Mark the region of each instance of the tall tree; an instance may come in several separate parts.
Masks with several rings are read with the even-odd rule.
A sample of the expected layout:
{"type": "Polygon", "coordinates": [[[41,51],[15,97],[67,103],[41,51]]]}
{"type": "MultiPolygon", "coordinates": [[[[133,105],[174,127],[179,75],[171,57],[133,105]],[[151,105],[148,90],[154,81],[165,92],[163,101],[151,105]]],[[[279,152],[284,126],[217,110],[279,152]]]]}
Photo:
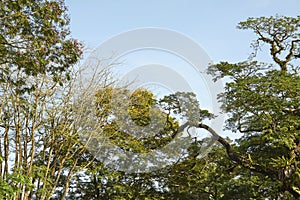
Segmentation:
{"type": "MultiPolygon", "coordinates": [[[[80,146],[74,135],[72,124],[70,120],[73,82],[69,81],[75,75],[73,66],[81,56],[81,46],[75,39],[71,38],[68,26],[69,21],[63,1],[57,0],[2,0],[0,4],[0,67],[0,186],[0,198],[9,199],[13,198],[18,199],[49,199],[54,191],[66,164],[80,146]]],[[[75,163],[68,163],[70,172],[75,163]]]]}
{"type": "MultiPolygon", "coordinates": [[[[300,88],[299,63],[298,59],[300,48],[300,16],[295,18],[282,16],[271,17],[249,18],[247,21],[239,23],[238,28],[252,30],[257,34],[257,38],[253,45],[255,52],[251,60],[234,64],[223,62],[210,67],[210,72],[215,75],[216,79],[225,77],[229,78],[225,87],[225,91],[222,95],[224,109],[229,115],[227,122],[227,129],[234,131],[238,131],[244,134],[238,141],[239,147],[234,152],[229,143],[224,142],[220,136],[219,140],[227,150],[228,157],[234,162],[251,172],[250,176],[254,175],[259,177],[259,179],[268,178],[276,182],[276,185],[272,185],[267,182],[263,183],[263,188],[272,188],[272,193],[276,194],[276,198],[284,198],[289,199],[293,197],[297,200],[300,196],[300,171],[299,166],[300,156],[299,152],[300,142],[299,144],[300,117],[298,111],[300,107],[300,88]],[[266,64],[255,61],[255,55],[263,44],[269,45],[271,57],[275,63],[266,64]]],[[[210,128],[204,125],[198,125],[199,127],[204,128],[215,134],[210,128]]]]}

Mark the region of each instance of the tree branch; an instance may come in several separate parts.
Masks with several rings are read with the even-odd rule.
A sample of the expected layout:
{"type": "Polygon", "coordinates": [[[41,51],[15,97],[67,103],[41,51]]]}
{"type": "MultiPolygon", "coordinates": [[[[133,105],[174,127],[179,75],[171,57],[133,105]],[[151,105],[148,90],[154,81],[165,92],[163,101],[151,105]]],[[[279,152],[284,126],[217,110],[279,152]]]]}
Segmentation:
{"type": "Polygon", "coordinates": [[[291,42],[291,46],[289,50],[289,54],[286,56],[286,60],[289,61],[290,61],[293,56],[297,58],[299,55],[294,55],[294,52],[293,51],[295,47],[295,43],[299,43],[300,42],[299,38],[298,40],[294,40],[291,42]]]}
{"type": "MultiPolygon", "coordinates": [[[[269,168],[267,169],[264,167],[258,164],[253,162],[249,157],[245,158],[237,153],[233,150],[231,145],[213,129],[209,126],[205,124],[201,123],[196,124],[194,123],[188,122],[183,125],[182,125],[180,129],[184,128],[188,126],[193,126],[195,127],[204,129],[211,133],[213,137],[217,139],[218,142],[222,144],[222,145],[225,149],[229,159],[237,163],[246,169],[247,169],[253,172],[256,172],[269,177],[273,179],[278,180],[284,183],[285,181],[281,178],[279,173],[277,170],[269,168]]],[[[284,190],[290,192],[297,200],[300,196],[300,193],[295,189],[291,187],[287,186],[286,186],[284,190]]]]}

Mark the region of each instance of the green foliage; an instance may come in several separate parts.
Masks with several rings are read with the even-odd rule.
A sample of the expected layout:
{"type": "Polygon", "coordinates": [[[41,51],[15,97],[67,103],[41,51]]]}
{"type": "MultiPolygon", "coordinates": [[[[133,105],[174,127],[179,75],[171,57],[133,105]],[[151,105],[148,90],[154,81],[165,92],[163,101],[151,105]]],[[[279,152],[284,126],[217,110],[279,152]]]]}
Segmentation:
{"type": "MultiPolygon", "coordinates": [[[[77,62],[81,54],[81,45],[74,39],[70,38],[70,33],[68,28],[69,20],[66,14],[66,8],[63,1],[57,0],[29,1],[31,0],[3,0],[0,4],[0,24],[1,28],[0,33],[0,64],[3,70],[1,71],[0,82],[11,81],[18,85],[25,80],[9,78],[10,73],[17,69],[27,75],[36,76],[42,74],[48,74],[48,76],[52,76],[55,81],[62,83],[61,74],[66,72],[66,78],[70,77],[69,68],[77,62]]],[[[28,83],[23,82],[22,84],[29,90],[28,83]]]]}
{"type": "Polygon", "coordinates": [[[299,68],[299,66],[295,66],[291,65],[294,59],[300,57],[300,32],[299,34],[300,26],[300,16],[295,17],[281,16],[270,17],[250,18],[246,21],[239,23],[238,28],[245,30],[249,29],[253,31],[257,35],[257,39],[255,41],[252,45],[255,51],[252,56],[253,58],[256,56],[257,52],[263,44],[268,44],[270,47],[270,52],[269,52],[272,57],[272,59],[283,71],[287,71],[288,67],[293,68],[299,68]]]}
{"type": "Polygon", "coordinates": [[[82,53],[82,45],[70,37],[69,22],[66,8],[62,0],[2,0],[0,4],[0,132],[1,143],[0,148],[0,198],[7,199],[49,199],[55,189],[60,178],[61,170],[67,168],[72,171],[70,165],[66,164],[79,141],[67,138],[66,135],[74,134],[74,128],[71,123],[70,114],[71,97],[70,92],[74,74],[73,66],[77,63],[82,53]]]}
{"type": "Polygon", "coordinates": [[[144,89],[138,89],[132,93],[127,89],[107,87],[97,92],[95,96],[95,105],[97,109],[97,114],[101,122],[105,122],[103,125],[103,129],[104,135],[110,139],[110,141],[128,151],[139,152],[148,152],[152,149],[157,149],[163,147],[174,139],[178,132],[180,123],[179,119],[192,121],[195,120],[199,122],[207,118],[213,117],[213,115],[206,110],[201,110],[194,94],[180,92],[164,97],[160,100],[155,98],[151,91],[148,91],[144,89]]]}
{"type": "MultiPolygon", "coordinates": [[[[159,99],[149,90],[139,89],[133,92],[126,88],[104,87],[96,91],[88,106],[76,105],[72,102],[72,67],[81,56],[81,44],[71,38],[68,27],[69,21],[63,1],[57,0],[30,1],[26,0],[3,0],[0,4],[0,66],[0,92],[1,96],[0,111],[1,140],[0,171],[0,199],[14,199],[29,198],[48,199],[52,198],[87,199],[261,199],[296,199],[300,197],[300,70],[299,62],[300,54],[300,17],[289,17],[283,16],[252,18],[238,24],[238,29],[253,30],[257,37],[252,45],[254,52],[248,60],[238,63],[222,62],[209,67],[209,73],[216,79],[226,79],[225,91],[218,97],[223,104],[222,108],[228,117],[225,129],[244,134],[235,142],[219,137],[220,144],[215,144],[205,156],[200,154],[210,141],[193,136],[188,131],[184,136],[183,129],[196,128],[205,128],[200,126],[203,121],[215,117],[209,111],[201,109],[195,95],[191,93],[177,92],[159,99]],[[90,147],[97,148],[100,144],[96,140],[104,137],[124,151],[136,153],[150,153],[169,144],[175,139],[185,137],[189,139],[190,143],[183,156],[174,164],[155,171],[139,173],[128,173],[107,168],[105,164],[96,159],[92,148],[88,148],[78,133],[85,128],[91,130],[96,123],[97,130],[90,147]],[[269,64],[255,60],[258,50],[266,43],[270,49],[269,54],[274,62],[269,64]],[[77,112],[87,113],[95,110],[94,122],[78,123],[76,116],[77,112]],[[9,153],[14,155],[13,166],[9,162],[9,153]],[[234,159],[233,152],[237,155],[239,159],[234,159]]],[[[131,165],[140,161],[132,157],[131,165]]]]}
{"type": "Polygon", "coordinates": [[[5,178],[4,180],[0,180],[0,199],[12,199],[18,196],[18,194],[22,192],[20,188],[19,187],[20,183],[21,185],[25,185],[29,188],[32,188],[33,186],[29,177],[23,176],[22,174],[18,173],[14,173],[12,174],[8,174],[5,178]]]}
{"type": "Polygon", "coordinates": [[[273,180],[277,186],[268,181],[262,180],[261,174],[254,174],[259,179],[255,180],[264,188],[265,192],[262,196],[270,198],[278,198],[287,199],[300,196],[299,189],[300,183],[298,178],[300,157],[299,150],[299,145],[300,117],[299,113],[300,105],[300,84],[299,63],[297,57],[299,52],[300,36],[299,32],[300,22],[300,17],[293,18],[292,17],[272,17],[250,18],[246,21],[239,24],[238,28],[243,29],[252,29],[258,36],[256,46],[254,46],[255,54],[257,49],[262,43],[266,43],[270,45],[270,53],[273,60],[276,65],[260,63],[252,60],[234,64],[224,62],[211,66],[209,70],[217,79],[222,78],[226,78],[227,82],[225,88],[225,92],[219,96],[223,102],[223,108],[229,115],[227,122],[227,129],[240,132],[244,134],[238,141],[238,150],[241,154],[248,155],[251,160],[272,174],[273,180]],[[272,188],[272,193],[267,193],[272,188]]]}

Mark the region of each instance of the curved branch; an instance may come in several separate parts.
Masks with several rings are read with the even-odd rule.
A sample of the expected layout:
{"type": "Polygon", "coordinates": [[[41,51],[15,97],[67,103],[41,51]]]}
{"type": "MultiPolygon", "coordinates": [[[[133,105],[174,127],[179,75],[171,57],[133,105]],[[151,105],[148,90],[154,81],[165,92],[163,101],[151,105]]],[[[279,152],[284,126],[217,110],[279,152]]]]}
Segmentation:
{"type": "Polygon", "coordinates": [[[298,55],[294,55],[295,44],[298,43],[300,43],[300,42],[299,38],[298,40],[294,40],[291,42],[291,46],[289,50],[289,54],[286,56],[286,60],[289,61],[290,61],[293,56],[297,58],[298,55]]]}
{"type": "MultiPolygon", "coordinates": [[[[253,162],[249,156],[245,158],[234,151],[231,145],[212,128],[209,126],[205,124],[201,123],[196,124],[194,123],[188,122],[181,126],[182,127],[193,126],[197,128],[201,128],[206,130],[211,133],[213,137],[217,139],[218,142],[222,144],[222,145],[225,149],[229,159],[237,163],[246,169],[250,170],[251,171],[256,172],[269,177],[273,179],[278,180],[284,183],[285,185],[285,180],[282,180],[278,171],[270,168],[267,168],[267,169],[263,166],[259,164],[253,162]]],[[[289,186],[285,186],[285,191],[287,191],[291,193],[296,199],[300,198],[300,192],[299,192],[295,189],[289,186]]]]}

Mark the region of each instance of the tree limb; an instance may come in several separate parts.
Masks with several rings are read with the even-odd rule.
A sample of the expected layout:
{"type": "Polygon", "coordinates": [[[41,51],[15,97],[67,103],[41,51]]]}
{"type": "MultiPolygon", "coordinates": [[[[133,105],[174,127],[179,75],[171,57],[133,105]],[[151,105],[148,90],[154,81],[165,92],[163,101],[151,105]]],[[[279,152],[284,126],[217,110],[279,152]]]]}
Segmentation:
{"type": "MultiPolygon", "coordinates": [[[[201,128],[206,130],[211,133],[214,138],[216,138],[217,141],[222,144],[222,145],[225,149],[229,159],[237,163],[246,169],[250,170],[251,171],[256,172],[269,177],[273,179],[281,181],[284,185],[285,180],[282,180],[278,171],[274,169],[268,168],[267,169],[259,164],[255,163],[248,157],[245,158],[237,153],[233,150],[231,145],[212,128],[209,126],[205,124],[201,123],[196,124],[194,123],[188,122],[181,126],[182,127],[193,126],[197,128],[201,128]]],[[[295,189],[289,186],[285,186],[284,190],[290,192],[296,199],[300,198],[300,193],[295,189]]]]}

